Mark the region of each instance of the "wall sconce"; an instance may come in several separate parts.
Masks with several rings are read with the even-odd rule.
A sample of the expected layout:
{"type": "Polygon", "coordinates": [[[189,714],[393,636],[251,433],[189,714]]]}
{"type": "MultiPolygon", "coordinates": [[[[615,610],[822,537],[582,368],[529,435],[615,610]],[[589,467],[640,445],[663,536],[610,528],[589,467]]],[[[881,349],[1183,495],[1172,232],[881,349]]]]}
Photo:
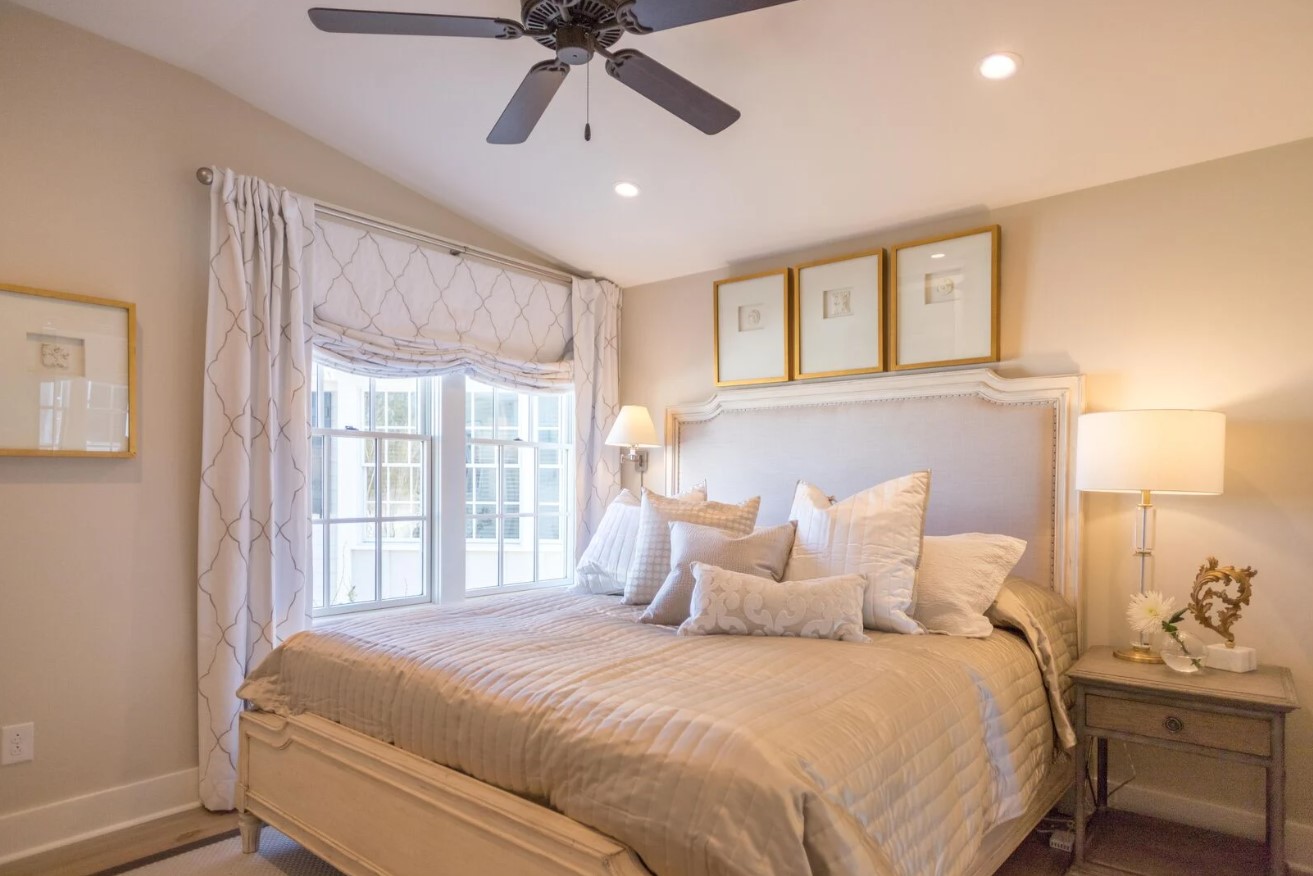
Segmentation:
{"type": "Polygon", "coordinates": [[[622,460],[634,463],[640,475],[640,485],[643,485],[643,476],[648,468],[648,452],[645,448],[654,448],[659,446],[653,421],[646,407],[638,405],[627,405],[622,407],[605,443],[609,446],[626,448],[622,455],[622,460]]]}

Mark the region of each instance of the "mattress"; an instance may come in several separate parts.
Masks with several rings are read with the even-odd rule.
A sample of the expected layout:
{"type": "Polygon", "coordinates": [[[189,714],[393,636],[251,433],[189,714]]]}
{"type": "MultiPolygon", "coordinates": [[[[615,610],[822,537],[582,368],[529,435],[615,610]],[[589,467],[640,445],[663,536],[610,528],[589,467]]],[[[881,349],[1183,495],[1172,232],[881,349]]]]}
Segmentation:
{"type": "Polygon", "coordinates": [[[311,712],[562,812],[630,846],[657,876],[724,874],[760,876],[811,873],[921,876],[962,872],[990,827],[1020,814],[1036,792],[1055,753],[1052,714],[1037,658],[1020,634],[1001,630],[982,640],[872,633],[870,644],[755,637],[677,637],[672,629],[634,623],[642,607],[622,606],[615,597],[551,593],[479,598],[458,607],[424,607],[332,622],[292,637],[255,669],[238,693],[256,708],[284,715],[311,712]]]}

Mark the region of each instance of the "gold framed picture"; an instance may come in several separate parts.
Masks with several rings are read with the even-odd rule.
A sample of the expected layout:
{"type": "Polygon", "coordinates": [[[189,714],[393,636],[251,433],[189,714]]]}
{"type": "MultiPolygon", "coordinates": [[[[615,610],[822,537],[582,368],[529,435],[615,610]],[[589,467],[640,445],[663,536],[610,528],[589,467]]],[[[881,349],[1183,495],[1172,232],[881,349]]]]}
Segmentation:
{"type": "Polygon", "coordinates": [[[715,383],[720,387],[782,382],[790,380],[790,299],[793,275],[792,268],[717,281],[713,286],[715,383]]]}
{"type": "Polygon", "coordinates": [[[892,370],[908,370],[995,362],[999,360],[1000,228],[996,225],[946,236],[910,242],[893,248],[893,283],[890,298],[890,327],[889,340],[892,370]]]}
{"type": "Polygon", "coordinates": [[[885,305],[884,282],[884,249],[875,249],[841,257],[810,262],[795,267],[796,291],[794,298],[793,341],[794,376],[797,380],[878,373],[884,370],[885,305]]]}
{"type": "Polygon", "coordinates": [[[135,305],[128,302],[0,283],[0,456],[125,458],[136,455],[136,408],[137,398],[135,305]]]}

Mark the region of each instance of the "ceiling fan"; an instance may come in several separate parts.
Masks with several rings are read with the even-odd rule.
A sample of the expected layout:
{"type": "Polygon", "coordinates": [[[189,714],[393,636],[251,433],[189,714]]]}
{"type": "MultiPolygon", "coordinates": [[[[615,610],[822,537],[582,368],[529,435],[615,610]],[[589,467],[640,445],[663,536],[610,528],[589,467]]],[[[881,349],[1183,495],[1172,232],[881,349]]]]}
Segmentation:
{"type": "Polygon", "coordinates": [[[794,0],[521,0],[522,23],[507,19],[419,13],[317,8],[309,9],[310,20],[322,31],[338,33],[471,37],[507,40],[528,37],[554,52],[557,58],[533,65],[486,140],[494,144],[516,144],[525,142],[569,73],[570,67],[588,64],[596,54],[606,59],[607,74],[708,135],[718,134],[741,117],[738,110],[637,50],[625,49],[612,52],[611,47],[626,33],[645,34],[778,5],[794,0]]]}

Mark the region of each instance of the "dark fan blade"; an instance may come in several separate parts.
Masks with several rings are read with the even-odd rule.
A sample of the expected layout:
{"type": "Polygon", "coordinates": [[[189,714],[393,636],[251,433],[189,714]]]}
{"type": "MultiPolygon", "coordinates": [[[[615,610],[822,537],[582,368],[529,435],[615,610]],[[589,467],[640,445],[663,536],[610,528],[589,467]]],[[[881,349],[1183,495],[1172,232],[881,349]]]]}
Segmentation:
{"type": "Polygon", "coordinates": [[[308,13],[313,24],[323,32],[342,33],[466,37],[513,39],[523,35],[524,29],[518,22],[502,19],[433,14],[367,11],[329,8],[311,8],[308,13]]]}
{"type": "Polygon", "coordinates": [[[739,111],[640,52],[629,49],[613,53],[607,64],[607,72],[613,77],[706,134],[717,134],[741,118],[739,111]]]}
{"type": "Polygon", "coordinates": [[[622,24],[632,32],[647,33],[738,14],[782,4],[794,0],[632,0],[618,10],[618,16],[622,24]]]}
{"type": "Polygon", "coordinates": [[[532,67],[487,138],[488,143],[506,145],[519,144],[525,142],[569,73],[569,66],[558,61],[543,61],[532,67]]]}

